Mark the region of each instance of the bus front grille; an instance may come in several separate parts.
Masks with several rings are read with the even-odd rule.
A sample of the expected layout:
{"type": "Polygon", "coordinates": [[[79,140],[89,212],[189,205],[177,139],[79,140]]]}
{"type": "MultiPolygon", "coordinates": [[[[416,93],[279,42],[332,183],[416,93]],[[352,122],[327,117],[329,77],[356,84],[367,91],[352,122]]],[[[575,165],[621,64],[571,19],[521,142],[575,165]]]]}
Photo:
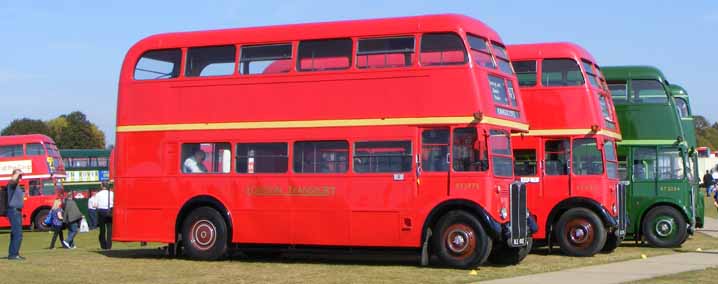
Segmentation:
{"type": "Polygon", "coordinates": [[[627,225],[628,227],[628,220],[626,204],[626,184],[620,183],[617,186],[616,195],[617,193],[616,200],[616,204],[618,208],[618,233],[619,238],[625,236],[627,225]]]}
{"type": "Polygon", "coordinates": [[[527,222],[528,215],[527,210],[527,205],[526,188],[525,184],[517,181],[511,184],[510,197],[511,202],[510,229],[511,235],[509,241],[509,245],[515,247],[521,247],[527,245],[528,230],[529,230],[527,222]]]}

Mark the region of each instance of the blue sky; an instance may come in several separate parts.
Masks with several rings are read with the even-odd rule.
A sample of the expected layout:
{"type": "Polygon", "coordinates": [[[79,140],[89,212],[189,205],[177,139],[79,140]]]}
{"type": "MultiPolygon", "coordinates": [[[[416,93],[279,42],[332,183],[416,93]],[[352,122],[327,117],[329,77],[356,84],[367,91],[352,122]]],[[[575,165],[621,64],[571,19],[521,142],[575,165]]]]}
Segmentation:
{"type": "Polygon", "coordinates": [[[76,110],[82,111],[106,133],[109,143],[113,143],[118,74],[124,55],[129,47],[142,38],[156,33],[322,21],[387,17],[442,13],[461,13],[482,20],[496,30],[507,44],[558,41],[570,41],[581,45],[590,51],[601,65],[645,64],[660,67],[671,82],[684,86],[691,97],[694,113],[704,115],[711,121],[718,121],[718,103],[712,87],[718,77],[718,6],[718,2],[708,0],[686,1],[508,1],[272,1],[129,1],[22,1],[0,0],[0,124],[0,128],[7,126],[12,119],[26,117],[46,120],[76,110]]]}

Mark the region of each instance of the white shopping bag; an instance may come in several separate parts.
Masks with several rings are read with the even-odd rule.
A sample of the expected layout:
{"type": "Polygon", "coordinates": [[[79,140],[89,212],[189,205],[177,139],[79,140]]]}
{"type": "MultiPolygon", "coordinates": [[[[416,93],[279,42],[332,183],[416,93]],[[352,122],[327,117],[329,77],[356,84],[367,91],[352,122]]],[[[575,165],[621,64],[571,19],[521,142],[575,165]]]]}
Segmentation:
{"type": "Polygon", "coordinates": [[[90,232],[89,231],[89,226],[85,219],[84,218],[81,220],[79,232],[82,233],[90,232]]]}

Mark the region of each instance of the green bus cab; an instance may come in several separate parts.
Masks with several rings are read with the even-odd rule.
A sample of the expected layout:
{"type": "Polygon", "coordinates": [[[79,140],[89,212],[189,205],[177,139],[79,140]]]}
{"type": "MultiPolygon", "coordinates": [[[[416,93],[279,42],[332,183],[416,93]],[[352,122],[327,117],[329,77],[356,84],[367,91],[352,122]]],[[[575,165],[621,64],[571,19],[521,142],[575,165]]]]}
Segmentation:
{"type": "Polygon", "coordinates": [[[627,228],[627,238],[647,241],[649,245],[657,247],[679,247],[696,228],[702,226],[703,210],[697,211],[697,185],[692,182],[694,174],[691,169],[691,149],[686,139],[683,123],[677,111],[675,97],[666,78],[658,68],[647,66],[618,66],[602,68],[613,99],[621,128],[623,141],[618,142],[619,172],[622,180],[627,186],[626,206],[630,224],[627,228]]]}

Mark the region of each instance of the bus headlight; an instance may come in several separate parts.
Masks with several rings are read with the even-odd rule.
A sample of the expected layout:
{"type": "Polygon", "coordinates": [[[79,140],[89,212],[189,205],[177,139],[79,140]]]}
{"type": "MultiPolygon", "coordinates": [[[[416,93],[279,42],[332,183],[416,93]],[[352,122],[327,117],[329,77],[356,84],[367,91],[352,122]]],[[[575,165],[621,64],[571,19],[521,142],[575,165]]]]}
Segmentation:
{"type": "Polygon", "coordinates": [[[507,209],[505,208],[501,208],[499,214],[500,212],[500,216],[502,220],[505,220],[507,217],[507,209]]]}

